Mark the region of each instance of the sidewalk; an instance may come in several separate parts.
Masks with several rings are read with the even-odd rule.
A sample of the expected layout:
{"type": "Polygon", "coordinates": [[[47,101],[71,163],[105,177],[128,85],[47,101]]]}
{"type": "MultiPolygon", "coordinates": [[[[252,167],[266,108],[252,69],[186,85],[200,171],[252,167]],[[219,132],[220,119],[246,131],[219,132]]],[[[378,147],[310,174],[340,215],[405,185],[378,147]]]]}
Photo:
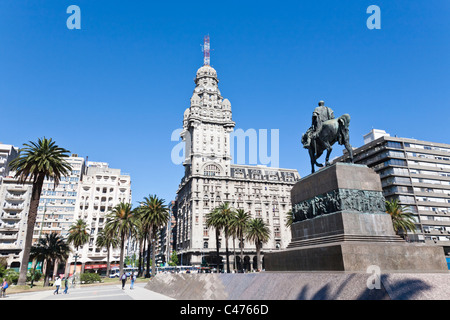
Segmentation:
{"type": "Polygon", "coordinates": [[[5,298],[0,300],[116,300],[120,299],[125,300],[175,300],[171,298],[144,288],[147,283],[135,283],[134,289],[130,289],[128,283],[125,290],[122,290],[121,285],[117,284],[110,284],[83,286],[69,289],[69,294],[62,294],[62,290],[60,290],[60,294],[56,295],[53,294],[54,290],[46,290],[31,292],[27,292],[7,294],[5,298]]]}

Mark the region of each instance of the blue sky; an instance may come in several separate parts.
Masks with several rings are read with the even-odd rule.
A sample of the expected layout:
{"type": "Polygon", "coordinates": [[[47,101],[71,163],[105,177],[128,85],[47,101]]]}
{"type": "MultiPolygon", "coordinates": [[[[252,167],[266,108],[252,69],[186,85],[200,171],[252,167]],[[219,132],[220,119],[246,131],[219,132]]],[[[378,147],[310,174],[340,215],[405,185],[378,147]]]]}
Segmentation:
{"type": "MultiPolygon", "coordinates": [[[[362,136],[373,128],[384,129],[392,135],[449,144],[450,94],[450,1],[412,1],[350,0],[344,1],[135,1],[65,0],[31,1],[2,0],[0,6],[0,142],[18,146],[44,136],[53,138],[61,146],[90,160],[109,162],[110,166],[131,174],[134,205],[148,194],[156,194],[168,201],[175,198],[176,190],[184,172],[183,166],[171,163],[171,150],[177,143],[170,140],[171,133],[182,126],[182,117],[193,91],[195,72],[204,63],[200,46],[206,33],[211,36],[211,64],[219,74],[221,95],[230,100],[237,129],[280,129],[280,167],[297,169],[302,177],[310,173],[308,153],[300,145],[301,136],[310,125],[312,110],[321,99],[339,115],[349,113],[352,118],[350,128],[351,143],[355,148],[363,144],[362,136]],[[73,3],[81,8],[81,30],[68,30],[66,8],[73,3]],[[368,30],[366,8],[373,3],[381,8],[381,30],[368,30]]],[[[336,145],[331,157],[341,155],[343,147],[336,145]]]]}

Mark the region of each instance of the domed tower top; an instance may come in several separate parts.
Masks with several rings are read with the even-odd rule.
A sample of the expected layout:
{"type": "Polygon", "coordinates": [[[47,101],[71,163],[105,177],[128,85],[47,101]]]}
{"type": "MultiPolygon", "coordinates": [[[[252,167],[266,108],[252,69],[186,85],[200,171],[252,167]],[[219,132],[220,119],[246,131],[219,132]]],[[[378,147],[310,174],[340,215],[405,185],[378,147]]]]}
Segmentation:
{"type": "Polygon", "coordinates": [[[197,80],[203,77],[211,77],[216,79],[217,81],[217,74],[216,70],[212,67],[208,65],[204,65],[198,69],[196,75],[196,80],[197,80]]]}

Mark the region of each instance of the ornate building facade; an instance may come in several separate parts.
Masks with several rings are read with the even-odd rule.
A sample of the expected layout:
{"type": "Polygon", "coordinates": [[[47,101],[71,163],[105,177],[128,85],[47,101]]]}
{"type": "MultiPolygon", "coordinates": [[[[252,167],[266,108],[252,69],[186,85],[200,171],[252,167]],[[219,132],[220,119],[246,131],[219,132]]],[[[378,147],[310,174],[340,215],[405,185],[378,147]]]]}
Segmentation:
{"type": "MultiPolygon", "coordinates": [[[[263,245],[262,253],[284,248],[289,244],[291,237],[290,228],[286,227],[287,212],[291,210],[290,195],[291,188],[300,178],[297,170],[275,168],[263,166],[240,165],[232,164],[230,135],[235,125],[233,121],[230,101],[222,96],[218,86],[219,81],[216,70],[206,63],[196,73],[194,92],[190,100],[190,107],[185,110],[181,136],[185,144],[185,174],[179,186],[176,199],[177,251],[180,262],[184,265],[206,265],[215,266],[216,243],[215,231],[206,226],[206,215],[221,204],[227,202],[235,209],[242,209],[249,213],[252,218],[260,218],[270,227],[270,241],[263,245]]],[[[236,254],[236,268],[251,270],[256,268],[256,249],[254,243],[244,240],[244,261],[239,260],[240,244],[236,238],[234,245],[231,237],[228,241],[231,268],[234,261],[234,247],[236,254]]],[[[223,268],[225,257],[225,239],[222,233],[219,240],[220,254],[223,258],[219,268],[223,268]]]]}

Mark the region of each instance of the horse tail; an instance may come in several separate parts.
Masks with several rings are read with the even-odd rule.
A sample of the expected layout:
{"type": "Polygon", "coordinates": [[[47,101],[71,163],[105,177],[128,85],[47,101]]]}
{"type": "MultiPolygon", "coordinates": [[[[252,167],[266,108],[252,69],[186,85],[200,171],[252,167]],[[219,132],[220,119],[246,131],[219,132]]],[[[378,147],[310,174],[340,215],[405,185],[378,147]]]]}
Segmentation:
{"type": "Polygon", "coordinates": [[[345,143],[346,135],[345,133],[348,129],[350,121],[350,115],[348,114],[344,114],[338,118],[338,143],[341,145],[345,143]]]}
{"type": "Polygon", "coordinates": [[[346,127],[348,128],[350,121],[350,115],[348,114],[344,114],[338,118],[338,121],[340,128],[341,126],[345,128],[346,127]]]}

